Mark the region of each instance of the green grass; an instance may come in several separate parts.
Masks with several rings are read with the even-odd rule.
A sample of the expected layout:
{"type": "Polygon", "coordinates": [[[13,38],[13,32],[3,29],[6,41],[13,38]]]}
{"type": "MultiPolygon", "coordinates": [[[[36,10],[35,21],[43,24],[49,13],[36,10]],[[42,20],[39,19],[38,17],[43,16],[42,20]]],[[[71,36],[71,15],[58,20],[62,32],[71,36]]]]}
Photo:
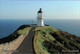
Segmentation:
{"type": "Polygon", "coordinates": [[[55,32],[60,31],[58,29],[54,28],[51,26],[46,26],[44,27],[38,27],[34,30],[37,31],[38,30],[50,32],[55,32]]]}
{"type": "Polygon", "coordinates": [[[27,27],[21,30],[18,30],[18,34],[22,34],[24,37],[28,31],[29,31],[30,27],[27,27]]]}
{"type": "Polygon", "coordinates": [[[8,36],[5,37],[0,39],[0,44],[5,43],[7,43],[8,41],[8,43],[14,40],[20,36],[22,34],[24,37],[26,34],[30,29],[31,28],[30,25],[23,25],[21,26],[13,33],[8,36]]]}
{"type": "MultiPolygon", "coordinates": [[[[73,35],[66,32],[62,31],[50,26],[45,26],[43,27],[38,27],[35,29],[35,33],[37,36],[36,40],[35,41],[35,48],[37,49],[35,49],[37,53],[38,54],[49,54],[54,53],[59,54],[63,51],[61,51],[62,49],[66,50],[75,49],[79,49],[80,51],[80,45],[79,47],[80,41],[80,39],[77,37],[73,35]],[[75,43],[76,43],[76,44],[75,45],[75,43]]],[[[79,51],[79,53],[80,53],[80,52],[79,51]]],[[[75,53],[74,52],[74,54],[75,54],[75,53]]]]}
{"type": "Polygon", "coordinates": [[[57,32],[58,30],[50,26],[46,26],[44,27],[38,27],[35,29],[37,36],[37,38],[35,42],[37,42],[35,44],[37,45],[35,46],[39,48],[39,49],[36,48],[37,54],[43,53],[43,54],[47,53],[45,54],[50,54],[47,50],[46,46],[45,48],[43,42],[48,41],[54,41],[55,40],[54,37],[53,37],[48,33],[53,32],[57,32]]]}

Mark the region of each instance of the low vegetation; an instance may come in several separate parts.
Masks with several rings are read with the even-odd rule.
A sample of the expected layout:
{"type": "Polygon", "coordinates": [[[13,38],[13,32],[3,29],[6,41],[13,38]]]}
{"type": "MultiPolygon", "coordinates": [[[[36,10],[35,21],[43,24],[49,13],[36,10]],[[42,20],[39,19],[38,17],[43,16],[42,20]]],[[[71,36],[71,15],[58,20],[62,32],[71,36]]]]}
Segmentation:
{"type": "Polygon", "coordinates": [[[4,38],[0,39],[0,44],[13,41],[13,40],[17,38],[22,34],[24,37],[28,31],[29,31],[30,27],[29,25],[23,25],[19,27],[15,32],[8,36],[4,38]]]}
{"type": "Polygon", "coordinates": [[[55,54],[53,53],[60,54],[62,53],[67,54],[79,54],[80,53],[79,49],[80,51],[80,37],[78,37],[74,35],[68,33],[57,29],[50,26],[46,26],[42,27],[37,27],[35,30],[35,35],[36,39],[34,40],[35,42],[35,52],[38,54],[55,54]],[[74,51],[73,52],[73,50],[74,50],[74,51]]]}
{"type": "Polygon", "coordinates": [[[18,32],[18,34],[22,34],[24,37],[30,28],[29,26],[26,27],[22,29],[20,29],[16,32],[18,32]]]}

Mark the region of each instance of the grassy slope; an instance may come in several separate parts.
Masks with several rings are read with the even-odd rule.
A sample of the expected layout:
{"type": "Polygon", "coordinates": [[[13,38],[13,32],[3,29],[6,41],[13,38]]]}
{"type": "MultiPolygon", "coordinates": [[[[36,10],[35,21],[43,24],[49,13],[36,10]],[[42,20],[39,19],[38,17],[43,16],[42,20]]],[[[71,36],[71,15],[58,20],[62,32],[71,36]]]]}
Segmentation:
{"type": "MultiPolygon", "coordinates": [[[[60,53],[58,54],[62,53],[62,50],[74,50],[72,49],[76,50],[80,50],[80,37],[76,37],[76,36],[63,31],[57,29],[50,26],[46,26],[44,27],[37,27],[35,30],[36,39],[35,42],[35,50],[37,53],[38,54],[45,54],[58,53],[56,54],[60,53]]],[[[79,51],[78,53],[80,53],[79,51]]],[[[69,51],[69,53],[70,53],[70,52],[69,51]]],[[[74,52],[74,54],[75,54],[75,53],[74,52]]]]}
{"type": "Polygon", "coordinates": [[[15,39],[18,37],[19,37],[19,35],[23,34],[21,35],[25,36],[27,32],[28,32],[31,27],[28,25],[23,25],[19,27],[15,32],[8,36],[4,38],[0,39],[0,44],[13,41],[15,39]]]}
{"type": "Polygon", "coordinates": [[[17,34],[22,34],[24,37],[29,30],[30,28],[31,27],[27,27],[21,30],[16,31],[19,33],[17,34]]]}

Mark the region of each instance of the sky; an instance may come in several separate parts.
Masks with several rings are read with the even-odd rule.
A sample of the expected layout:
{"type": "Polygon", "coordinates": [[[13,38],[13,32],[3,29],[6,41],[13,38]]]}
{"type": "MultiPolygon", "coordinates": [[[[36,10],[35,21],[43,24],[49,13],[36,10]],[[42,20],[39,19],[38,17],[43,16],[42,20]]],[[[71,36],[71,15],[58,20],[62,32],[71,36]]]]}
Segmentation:
{"type": "Polygon", "coordinates": [[[80,1],[77,0],[76,2],[76,0],[72,1],[67,0],[69,1],[65,0],[67,1],[61,1],[63,0],[59,1],[61,0],[57,1],[53,1],[49,0],[51,1],[47,0],[49,1],[43,0],[45,1],[41,1],[37,0],[39,1],[33,0],[35,1],[27,0],[28,1],[24,0],[0,0],[0,19],[36,19],[38,10],[39,10],[41,7],[44,14],[44,18],[47,19],[80,19],[80,1]]]}

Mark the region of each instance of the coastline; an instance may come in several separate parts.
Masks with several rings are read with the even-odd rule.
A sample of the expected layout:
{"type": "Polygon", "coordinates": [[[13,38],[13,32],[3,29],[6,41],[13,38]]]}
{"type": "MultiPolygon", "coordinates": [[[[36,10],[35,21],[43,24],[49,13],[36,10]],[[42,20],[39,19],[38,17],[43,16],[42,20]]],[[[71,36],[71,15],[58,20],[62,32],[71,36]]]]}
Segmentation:
{"type": "MultiPolygon", "coordinates": [[[[47,25],[43,27],[38,27],[34,30],[35,31],[35,36],[33,37],[33,43],[32,44],[33,44],[33,47],[34,49],[33,49],[36,54],[38,53],[37,48],[39,50],[39,45],[38,46],[36,45],[36,39],[38,41],[37,44],[40,40],[37,39],[38,38],[40,39],[41,37],[44,38],[44,39],[41,40],[42,41],[42,40],[46,40],[47,38],[50,38],[48,41],[50,40],[51,41],[52,40],[52,42],[49,42],[49,44],[51,43],[55,43],[55,42],[57,40],[58,43],[57,43],[59,46],[65,49],[66,48],[66,46],[68,43],[65,40],[69,41],[69,43],[71,43],[78,47],[79,46],[74,44],[74,40],[73,39],[75,39],[76,41],[75,43],[79,44],[77,42],[79,42],[79,40],[78,39],[80,39],[80,37],[77,37],[78,36],[72,35],[73,34],[68,33],[52,27],[52,26],[47,25]],[[42,32],[42,34],[40,34],[41,36],[38,36],[38,34],[37,33],[42,32]],[[66,43],[66,45],[62,43],[62,41],[61,40],[64,40],[64,43],[66,43]],[[57,36],[60,36],[58,37],[59,39],[56,38],[57,36]],[[64,37],[60,39],[60,37],[64,37]],[[59,42],[59,39],[60,39],[60,42],[59,42]],[[56,35],[55,37],[54,35],[56,35]],[[43,35],[46,34],[46,35],[43,35]],[[45,36],[48,36],[48,37],[45,36]],[[60,33],[58,34],[58,33],[60,33]],[[49,36],[51,36],[49,37],[49,36]],[[69,37],[71,37],[69,38],[69,37]],[[52,39],[52,38],[54,38],[52,39]],[[64,39],[66,39],[64,40],[64,39]],[[48,35],[49,35],[49,36],[48,35]],[[51,37],[51,38],[50,38],[51,37]],[[46,39],[45,39],[46,38],[46,39]],[[60,44],[60,45],[59,44],[60,44]]],[[[22,34],[21,31],[20,32],[21,34],[15,39],[10,42],[7,42],[2,44],[0,44],[0,54],[6,54],[7,53],[7,54],[12,54],[13,52],[17,52],[16,50],[19,46],[23,42],[24,38],[26,37],[29,31],[31,28],[28,28],[28,29],[25,35],[23,34],[23,31],[22,31],[22,34]]],[[[23,25],[19,27],[16,31],[18,31],[18,30],[27,30],[23,28],[26,28],[26,25],[23,25]]],[[[69,47],[67,47],[68,48],[73,45],[70,44],[69,47]]],[[[46,50],[45,52],[49,53],[46,50]]],[[[46,46],[46,42],[44,42],[46,46]]],[[[31,26],[31,25],[28,25],[28,26],[31,26]]],[[[44,48],[42,44],[42,47],[44,48]]],[[[51,45],[48,45],[48,47],[51,45]]],[[[56,46],[55,44],[53,45],[56,46]]],[[[43,42],[42,42],[41,45],[43,42]]],[[[58,50],[58,49],[55,49],[58,50]]],[[[47,49],[45,48],[45,49],[47,49]]],[[[43,51],[44,52],[44,51],[43,51]]]]}
{"type": "MultiPolygon", "coordinates": [[[[15,51],[16,52],[15,50],[17,49],[24,39],[27,35],[29,31],[31,28],[29,28],[25,35],[21,34],[16,38],[15,39],[10,41],[11,42],[5,42],[4,44],[4,42],[0,44],[0,54],[13,54],[11,53],[15,51]]],[[[14,32],[17,32],[20,28],[21,26],[20,27],[14,32]]],[[[22,25],[22,27],[26,28],[25,27],[25,25],[22,25]]],[[[3,37],[2,41],[4,39],[3,37]]],[[[10,36],[6,37],[7,38],[10,36]]]]}

